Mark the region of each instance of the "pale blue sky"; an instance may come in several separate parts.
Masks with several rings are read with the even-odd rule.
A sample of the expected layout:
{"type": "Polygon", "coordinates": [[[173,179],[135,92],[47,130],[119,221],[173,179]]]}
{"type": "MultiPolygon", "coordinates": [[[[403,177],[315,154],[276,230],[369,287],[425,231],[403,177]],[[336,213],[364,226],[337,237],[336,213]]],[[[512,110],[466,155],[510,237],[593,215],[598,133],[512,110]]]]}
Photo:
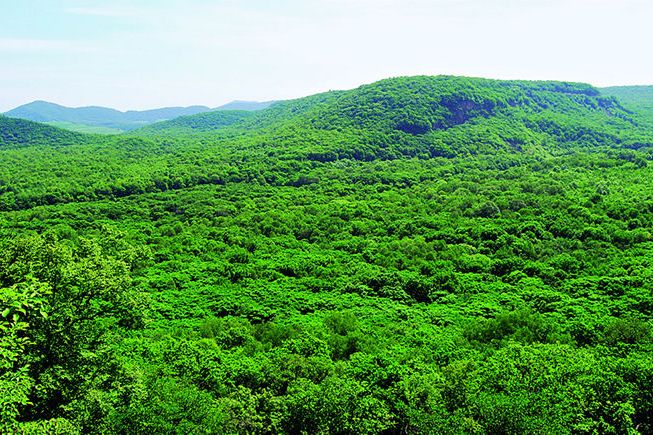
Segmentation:
{"type": "Polygon", "coordinates": [[[653,61],[649,51],[653,35],[653,2],[645,0],[230,0],[0,0],[0,112],[39,98],[70,106],[102,105],[123,109],[143,109],[163,106],[203,104],[214,107],[234,99],[263,100],[293,98],[331,89],[345,89],[395,75],[448,74],[496,78],[551,79],[588,82],[600,86],[622,84],[653,84],[653,61]]]}

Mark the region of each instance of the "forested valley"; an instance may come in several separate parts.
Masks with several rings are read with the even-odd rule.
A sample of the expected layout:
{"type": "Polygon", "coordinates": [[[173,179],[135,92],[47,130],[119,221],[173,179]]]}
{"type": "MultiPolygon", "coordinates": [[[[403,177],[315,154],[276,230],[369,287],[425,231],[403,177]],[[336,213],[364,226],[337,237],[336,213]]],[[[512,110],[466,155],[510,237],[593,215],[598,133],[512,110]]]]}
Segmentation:
{"type": "Polygon", "coordinates": [[[77,133],[20,119],[0,118],[0,433],[435,433],[622,434],[653,432],[653,112],[625,100],[635,92],[601,90],[585,84],[421,76],[388,79],[347,91],[336,91],[275,103],[260,111],[224,110],[185,116],[112,136],[77,133]]]}

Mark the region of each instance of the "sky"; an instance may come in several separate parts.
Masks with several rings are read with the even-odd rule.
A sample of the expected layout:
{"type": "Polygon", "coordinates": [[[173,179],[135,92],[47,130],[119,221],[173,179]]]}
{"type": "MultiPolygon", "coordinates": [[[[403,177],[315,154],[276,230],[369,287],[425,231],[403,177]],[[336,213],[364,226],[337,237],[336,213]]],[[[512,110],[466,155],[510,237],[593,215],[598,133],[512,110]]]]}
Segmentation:
{"type": "Polygon", "coordinates": [[[411,75],[458,75],[504,79],[559,80],[585,82],[598,86],[653,84],[653,58],[650,54],[650,44],[653,39],[653,2],[649,0],[111,0],[0,0],[0,113],[33,100],[45,100],[73,107],[96,105],[136,110],[167,106],[207,105],[212,108],[233,100],[270,100],[295,98],[333,89],[347,89],[388,77],[411,75]]]}

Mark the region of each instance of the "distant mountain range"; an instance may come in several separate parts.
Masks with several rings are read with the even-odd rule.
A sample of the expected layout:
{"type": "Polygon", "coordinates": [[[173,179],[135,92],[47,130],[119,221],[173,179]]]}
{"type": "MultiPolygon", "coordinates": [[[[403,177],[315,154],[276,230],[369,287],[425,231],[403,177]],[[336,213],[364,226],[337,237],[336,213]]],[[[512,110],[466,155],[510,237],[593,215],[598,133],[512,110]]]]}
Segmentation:
{"type": "Polygon", "coordinates": [[[217,110],[244,110],[251,111],[263,109],[271,105],[275,101],[263,102],[241,101],[234,101],[213,109],[205,106],[175,107],[170,107],[141,111],[129,111],[123,112],[110,108],[95,106],[72,108],[44,101],[36,101],[16,108],[5,113],[5,116],[50,124],[59,127],[75,131],[91,133],[118,133],[133,130],[156,122],[170,120],[182,116],[192,115],[217,110]]]}

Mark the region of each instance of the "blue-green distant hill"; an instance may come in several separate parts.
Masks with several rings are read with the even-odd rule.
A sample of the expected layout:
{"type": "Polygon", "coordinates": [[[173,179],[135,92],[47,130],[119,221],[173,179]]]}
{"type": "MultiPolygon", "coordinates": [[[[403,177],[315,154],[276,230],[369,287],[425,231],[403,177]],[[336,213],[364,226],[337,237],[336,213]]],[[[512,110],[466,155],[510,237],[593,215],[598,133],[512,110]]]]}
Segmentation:
{"type": "Polygon", "coordinates": [[[44,101],[35,101],[6,112],[4,116],[51,124],[58,127],[80,132],[110,134],[133,130],[157,122],[169,120],[182,116],[194,115],[212,110],[245,110],[250,111],[259,110],[267,107],[273,102],[261,102],[235,101],[214,109],[205,106],[171,107],[140,111],[129,111],[123,112],[110,108],[95,106],[72,108],[44,101]]]}

